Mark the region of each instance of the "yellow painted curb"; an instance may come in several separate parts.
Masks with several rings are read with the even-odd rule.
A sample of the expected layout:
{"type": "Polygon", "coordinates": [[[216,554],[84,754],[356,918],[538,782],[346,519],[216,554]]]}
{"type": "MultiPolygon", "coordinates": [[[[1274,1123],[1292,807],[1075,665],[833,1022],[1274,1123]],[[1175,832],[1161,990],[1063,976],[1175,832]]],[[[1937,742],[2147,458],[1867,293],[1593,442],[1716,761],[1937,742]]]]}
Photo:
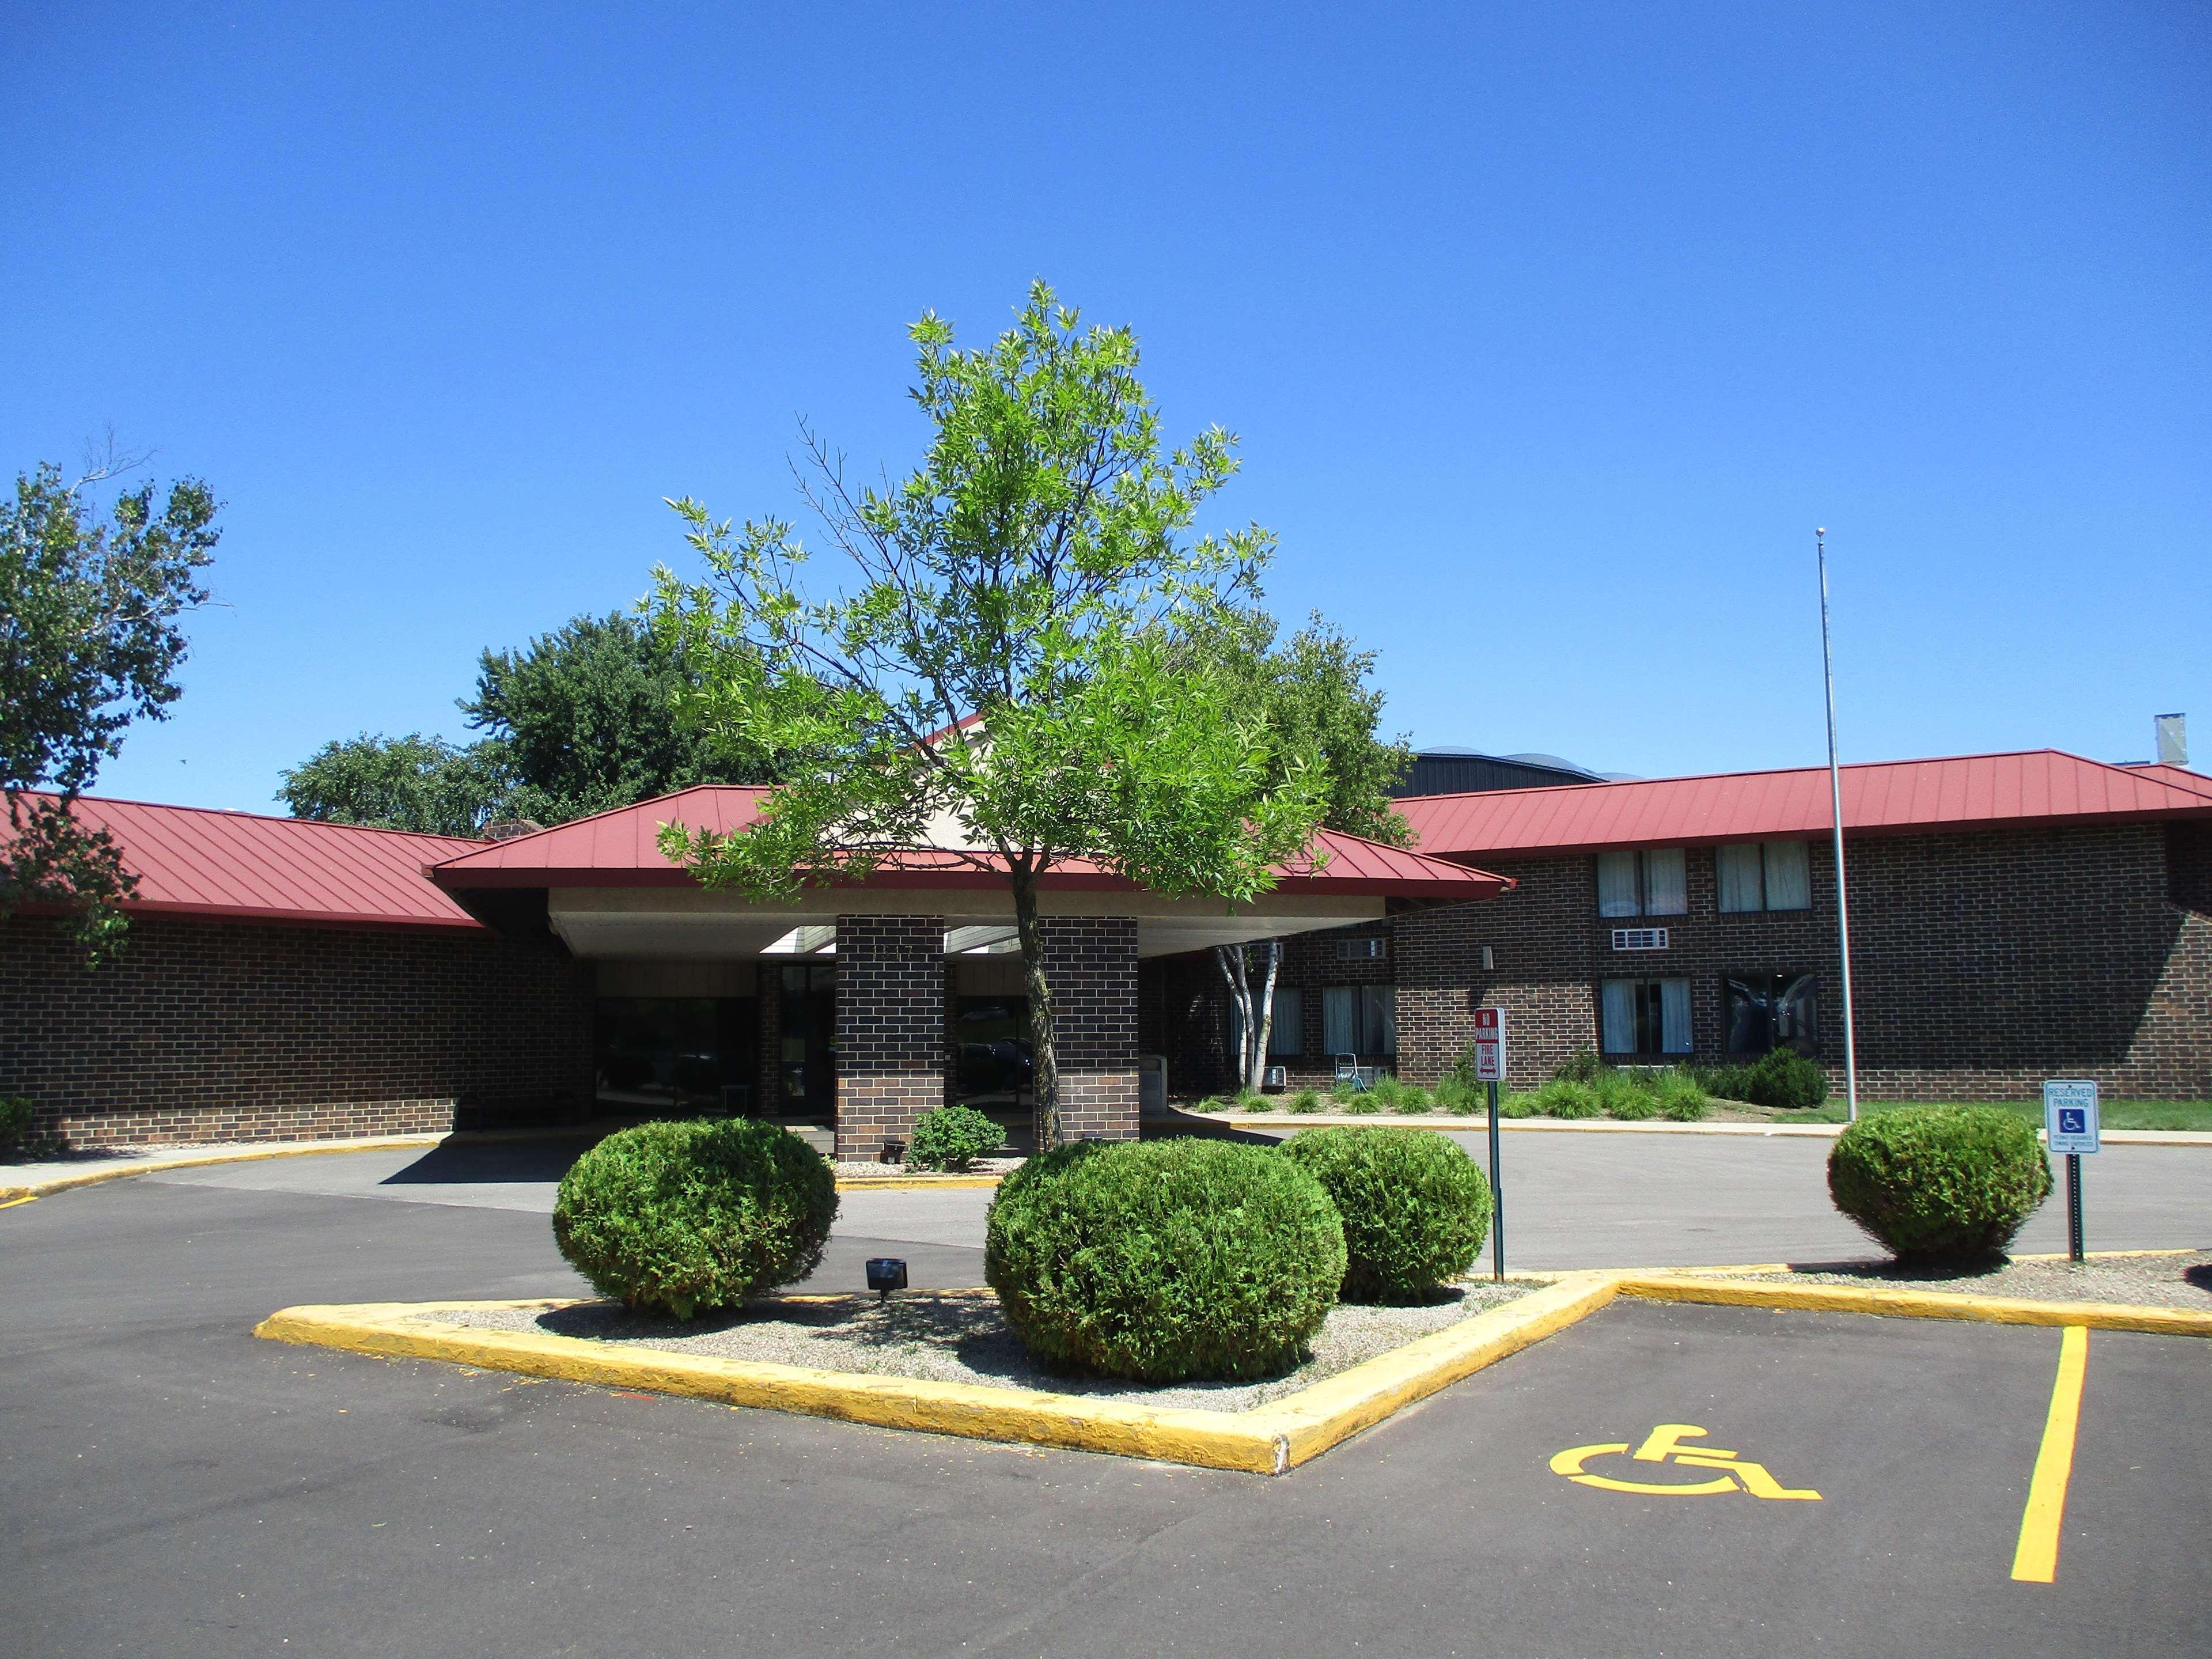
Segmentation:
{"type": "Polygon", "coordinates": [[[549,1309],[573,1304],[568,1299],[290,1307],[272,1315],[254,1329],[257,1336],[394,1358],[441,1360],[529,1375],[970,1437],[1019,1442],[1252,1473],[1280,1474],[1397,1411],[1581,1319],[1613,1299],[1611,1274],[1569,1274],[1551,1287],[1374,1358],[1283,1400],[1238,1413],[1149,1407],[1125,1401],[827,1370],[603,1344],[535,1332],[495,1331],[436,1322],[438,1312],[472,1308],[549,1309]]]}
{"type": "Polygon", "coordinates": [[[0,1202],[39,1196],[125,1178],[234,1163],[348,1152],[436,1147],[451,1138],[448,1134],[436,1133],[337,1140],[311,1145],[246,1150],[202,1157],[152,1161],[92,1170],[34,1182],[0,1188],[0,1202]]]}
{"type": "Polygon", "coordinates": [[[1823,1312],[1840,1312],[2051,1327],[2078,1327],[2212,1338],[2212,1311],[2091,1302],[2046,1302],[1960,1293],[1862,1288],[1826,1284],[1755,1283],[1681,1273],[1627,1273],[1617,1278],[1618,1294],[1646,1300],[1823,1312]]]}

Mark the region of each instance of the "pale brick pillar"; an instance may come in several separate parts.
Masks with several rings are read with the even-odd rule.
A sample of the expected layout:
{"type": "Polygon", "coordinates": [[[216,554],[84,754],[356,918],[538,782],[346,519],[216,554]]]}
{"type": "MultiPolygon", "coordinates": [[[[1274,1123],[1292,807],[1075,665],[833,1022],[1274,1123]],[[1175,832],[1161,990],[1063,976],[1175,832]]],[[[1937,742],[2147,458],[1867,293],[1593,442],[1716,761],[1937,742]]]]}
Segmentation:
{"type": "Polygon", "coordinates": [[[1137,922],[1131,917],[1042,917],[1046,974],[1054,996],[1062,1134],[1068,1140],[1134,1139],[1139,1135],[1137,922]]]}
{"type": "Polygon", "coordinates": [[[874,1161],[888,1139],[908,1140],[919,1115],[945,1102],[944,924],[942,916],[841,915],[836,919],[837,1075],[836,1154],[841,1159],[874,1161]]]}

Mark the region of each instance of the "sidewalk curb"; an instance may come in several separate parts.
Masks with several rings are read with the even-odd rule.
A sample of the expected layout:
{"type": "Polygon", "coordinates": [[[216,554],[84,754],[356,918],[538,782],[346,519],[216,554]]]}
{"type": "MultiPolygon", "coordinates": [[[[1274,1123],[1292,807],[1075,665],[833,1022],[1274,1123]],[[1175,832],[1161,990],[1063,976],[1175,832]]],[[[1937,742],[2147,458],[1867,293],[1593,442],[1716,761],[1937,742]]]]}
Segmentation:
{"type": "Polygon", "coordinates": [[[1547,1275],[1547,1288],[1379,1356],[1281,1400],[1238,1413],[1146,1407],[1121,1401],[816,1369],[609,1345],[539,1333],[491,1330],[434,1322],[439,1311],[471,1308],[559,1308],[582,1299],[295,1306],[274,1313],[253,1329],[257,1337],[397,1358],[434,1360],[548,1378],[975,1438],[1016,1442],[1265,1474],[1284,1474],[1409,1406],[1574,1324],[1621,1297],[1647,1301],[2127,1331],[2212,1339],[2212,1314],[2188,1310],[1808,1285],[1752,1284],[1691,1273],[1597,1270],[1547,1275]]]}
{"type": "Polygon", "coordinates": [[[2142,1305],[2087,1302],[2045,1302],[1963,1293],[1860,1288],[1825,1284],[1752,1283],[1679,1273],[1631,1273],[1617,1275],[1618,1294],[1644,1300],[1818,1312],[1833,1312],[2063,1328],[2070,1326],[2212,1339],[2212,1312],[2142,1305]]]}
{"type": "Polygon", "coordinates": [[[254,1328],[257,1337],[397,1358],[430,1359],[607,1387],[625,1388],[902,1429],[1037,1444],[1264,1474],[1282,1474],[1403,1408],[1578,1321],[1613,1300],[1615,1275],[1584,1272],[1361,1364],[1284,1399],[1238,1413],[1147,1407],[1119,1401],[604,1346],[587,1340],[421,1322],[443,1309],[562,1307],[576,1299],[300,1306],[277,1311],[254,1328]]]}

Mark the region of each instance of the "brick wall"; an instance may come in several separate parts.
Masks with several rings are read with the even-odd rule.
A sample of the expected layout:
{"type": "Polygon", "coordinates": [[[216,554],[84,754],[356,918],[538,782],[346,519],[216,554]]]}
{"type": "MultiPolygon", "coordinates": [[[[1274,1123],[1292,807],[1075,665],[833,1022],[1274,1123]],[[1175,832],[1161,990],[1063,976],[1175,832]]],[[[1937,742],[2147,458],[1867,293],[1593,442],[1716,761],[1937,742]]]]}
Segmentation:
{"type": "MultiPolygon", "coordinates": [[[[2091,1076],[2115,1097],[2212,1098],[2212,830],[2121,825],[2014,833],[1860,838],[1849,844],[1861,1088],[1873,1098],[1982,1099],[2032,1097],[2047,1076],[2091,1076]]],[[[1819,977],[1822,1060],[1840,1085],[1843,1064],[1832,865],[1818,842],[1811,861],[1813,908],[1798,912],[1719,914],[1714,849],[1686,852],[1687,915],[1647,920],[1670,933],[1667,951],[1614,952],[1612,928],[1648,921],[1597,915],[1594,857],[1485,860],[1520,885],[1494,900],[1395,918],[1389,963],[1335,962],[1334,940],[1372,933],[1364,927],[1290,940],[1283,982],[1304,988],[1306,1056],[1287,1063],[1292,1084],[1324,1079],[1320,988],[1385,978],[1397,984],[1398,1071],[1412,1081],[1431,1084],[1472,1042],[1472,1009],[1492,1001],[1508,1011],[1510,1085],[1533,1087],[1575,1052],[1599,1046],[1598,981],[1607,977],[1688,978],[1695,1059],[1724,1060],[1724,975],[1811,972],[1819,977]]],[[[1196,985],[1163,963],[1163,983],[1196,985]]]]}
{"type": "Polygon", "coordinates": [[[1045,953],[1045,971],[1055,1011],[1055,1050],[1060,1085],[1061,1130],[1065,1139],[1133,1139],[1139,1133],[1139,984],[1136,921],[1131,917],[1047,917],[1041,919],[1045,953]]]}
{"type": "Polygon", "coordinates": [[[550,939],[243,925],[139,915],[118,959],[88,973],[77,947],[47,920],[21,917],[0,925],[0,1089],[33,1100],[37,1129],[80,1145],[344,1137],[451,1129],[460,1103],[490,1112],[581,1115],[592,1091],[591,991],[587,977],[550,939]]]}
{"type": "Polygon", "coordinates": [[[889,1139],[906,1141],[919,1115],[946,1103],[944,920],[939,916],[840,915],[836,921],[837,1115],[835,1145],[840,1159],[876,1160],[889,1139]]]}

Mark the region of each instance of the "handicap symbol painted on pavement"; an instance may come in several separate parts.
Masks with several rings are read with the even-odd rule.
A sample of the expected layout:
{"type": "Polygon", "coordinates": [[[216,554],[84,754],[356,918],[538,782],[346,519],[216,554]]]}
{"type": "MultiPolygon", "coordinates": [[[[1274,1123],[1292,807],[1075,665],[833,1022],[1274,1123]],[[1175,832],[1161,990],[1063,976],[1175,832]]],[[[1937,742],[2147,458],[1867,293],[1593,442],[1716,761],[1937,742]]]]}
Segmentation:
{"type": "Polygon", "coordinates": [[[1741,1458],[1737,1452],[1709,1446],[1682,1446],[1683,1440],[1706,1437],[1708,1430],[1691,1424],[1660,1424],[1632,1453],[1628,1443],[1601,1443],[1566,1449],[1550,1459],[1550,1469],[1579,1485],[1604,1490],[1644,1495],[1709,1495],[1741,1492],[1765,1499],[1820,1501],[1818,1491],[1784,1487],[1761,1463],[1741,1458]],[[1621,1480],[1588,1472],[1585,1466],[1596,1458],[1625,1454],[1638,1462],[1722,1472],[1709,1479],[1688,1481],[1652,1482],[1621,1480]]]}

